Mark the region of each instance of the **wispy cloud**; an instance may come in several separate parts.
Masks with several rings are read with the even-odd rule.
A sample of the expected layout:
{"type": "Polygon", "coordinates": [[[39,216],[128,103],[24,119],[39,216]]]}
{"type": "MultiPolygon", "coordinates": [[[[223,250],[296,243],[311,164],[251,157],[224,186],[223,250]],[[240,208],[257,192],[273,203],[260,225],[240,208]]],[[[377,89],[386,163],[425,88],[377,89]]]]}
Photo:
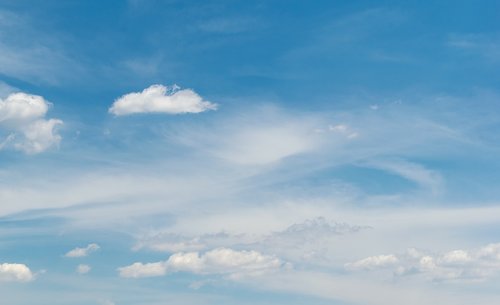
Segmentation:
{"type": "Polygon", "coordinates": [[[452,47],[456,49],[461,50],[470,54],[474,54],[482,57],[490,61],[495,62],[500,61],[500,33],[476,33],[470,34],[454,34],[450,36],[447,42],[448,46],[452,47]]]}
{"type": "Polygon", "coordinates": [[[81,72],[82,68],[64,52],[63,44],[56,40],[55,35],[49,35],[37,28],[38,21],[31,19],[25,14],[21,15],[10,11],[0,10],[0,73],[7,76],[33,83],[41,83],[53,85],[59,84],[60,82],[74,77],[76,71],[81,72]]]}

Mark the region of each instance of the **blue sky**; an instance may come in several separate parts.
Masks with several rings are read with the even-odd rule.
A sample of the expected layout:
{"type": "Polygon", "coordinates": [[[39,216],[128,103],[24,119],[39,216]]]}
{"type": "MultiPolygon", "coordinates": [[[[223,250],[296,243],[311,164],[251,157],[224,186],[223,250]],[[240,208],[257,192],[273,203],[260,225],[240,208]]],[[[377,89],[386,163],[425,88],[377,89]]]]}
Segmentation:
{"type": "Polygon", "coordinates": [[[53,304],[95,305],[224,304],[350,304],[376,305],[469,304],[492,305],[500,303],[500,217],[499,192],[500,148],[500,38],[499,5],[492,1],[223,1],[8,1],[0,1],[0,303],[12,305],[53,304]]]}

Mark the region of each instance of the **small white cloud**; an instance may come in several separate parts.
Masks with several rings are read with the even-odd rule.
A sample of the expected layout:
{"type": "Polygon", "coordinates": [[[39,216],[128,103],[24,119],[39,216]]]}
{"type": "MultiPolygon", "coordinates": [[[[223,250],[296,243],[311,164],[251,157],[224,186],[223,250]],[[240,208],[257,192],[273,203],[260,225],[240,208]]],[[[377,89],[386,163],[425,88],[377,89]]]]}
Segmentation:
{"type": "Polygon", "coordinates": [[[353,263],[349,263],[345,265],[346,269],[353,270],[369,270],[379,268],[383,268],[393,266],[398,263],[398,259],[395,255],[389,254],[391,255],[381,255],[368,257],[353,263]]]}
{"type": "Polygon", "coordinates": [[[123,267],[118,268],[119,273],[121,277],[131,278],[154,277],[162,276],[166,274],[167,270],[167,266],[166,262],[148,263],[144,264],[140,262],[136,262],[131,265],[123,267]]]}
{"type": "Polygon", "coordinates": [[[88,247],[82,248],[78,248],[78,247],[70,251],[65,254],[65,257],[69,257],[73,258],[82,257],[88,256],[89,254],[98,250],[99,248],[100,250],[100,246],[94,243],[92,243],[87,246],[88,247]]]}
{"type": "Polygon", "coordinates": [[[30,154],[35,154],[43,152],[53,146],[57,146],[61,140],[61,136],[56,132],[56,127],[64,123],[58,119],[50,119],[46,120],[45,116],[51,104],[42,97],[19,92],[11,94],[4,100],[0,99],[0,129],[3,129],[8,135],[0,144],[0,149],[10,146],[17,150],[30,154]]]}
{"type": "Polygon", "coordinates": [[[349,139],[353,139],[358,137],[359,135],[357,132],[353,131],[351,127],[347,125],[343,124],[339,124],[337,125],[332,125],[328,126],[328,130],[331,132],[336,133],[340,135],[342,135],[349,139]]]}
{"type": "Polygon", "coordinates": [[[190,89],[181,89],[177,86],[168,87],[161,85],[153,85],[140,92],[135,92],[124,95],[116,100],[108,111],[117,116],[121,116],[142,113],[157,113],[174,114],[197,113],[203,112],[209,110],[217,110],[217,104],[206,101],[194,91],[190,89]]]}
{"type": "Polygon", "coordinates": [[[162,276],[168,273],[175,272],[188,272],[198,274],[221,274],[226,275],[231,278],[237,278],[243,276],[259,275],[274,270],[278,269],[286,265],[280,260],[273,256],[264,255],[256,251],[238,251],[227,248],[219,248],[207,252],[201,255],[197,252],[191,252],[185,253],[181,252],[171,255],[168,260],[152,263],[145,264],[138,262],[128,266],[118,268],[120,276],[132,278],[162,276]]]}
{"type": "Polygon", "coordinates": [[[77,273],[82,274],[88,274],[86,273],[90,272],[91,268],[89,265],[81,264],[77,266],[76,271],[77,273]]]}
{"type": "Polygon", "coordinates": [[[0,265],[0,281],[7,281],[24,282],[28,282],[34,280],[34,275],[31,271],[27,266],[23,264],[11,263],[4,263],[0,265]]]}

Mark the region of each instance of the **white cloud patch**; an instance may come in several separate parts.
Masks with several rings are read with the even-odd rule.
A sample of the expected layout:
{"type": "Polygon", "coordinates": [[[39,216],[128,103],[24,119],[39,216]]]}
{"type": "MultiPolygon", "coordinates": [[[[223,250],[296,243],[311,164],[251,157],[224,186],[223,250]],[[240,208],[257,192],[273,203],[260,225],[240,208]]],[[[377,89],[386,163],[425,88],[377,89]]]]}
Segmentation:
{"type": "Polygon", "coordinates": [[[397,256],[390,254],[392,255],[381,255],[368,257],[355,262],[346,264],[346,269],[353,270],[361,270],[366,269],[368,270],[378,268],[382,268],[395,265],[398,261],[397,256]]]}
{"type": "Polygon", "coordinates": [[[77,266],[76,271],[79,274],[88,274],[86,273],[90,272],[91,268],[89,265],[81,264],[77,266]]]}
{"type": "Polygon", "coordinates": [[[466,250],[458,249],[435,255],[411,248],[404,254],[398,255],[382,255],[369,257],[353,263],[346,264],[345,268],[352,271],[369,270],[390,270],[397,276],[422,276],[427,279],[435,281],[484,280],[495,275],[500,273],[500,243],[492,244],[473,250],[466,250]]]}
{"type": "Polygon", "coordinates": [[[34,279],[34,275],[31,271],[27,266],[23,264],[13,263],[2,263],[0,266],[0,281],[26,282],[32,281],[34,279]]]}
{"type": "Polygon", "coordinates": [[[168,260],[152,263],[142,263],[138,262],[128,266],[118,268],[121,277],[133,278],[162,276],[168,273],[179,272],[188,272],[198,274],[219,274],[228,276],[230,278],[238,278],[242,276],[251,276],[260,275],[283,267],[286,265],[279,259],[273,256],[264,255],[256,251],[239,251],[227,248],[218,248],[201,254],[197,252],[181,252],[171,255],[168,260]]]}
{"type": "Polygon", "coordinates": [[[45,119],[46,114],[51,104],[42,97],[19,92],[11,94],[4,100],[0,99],[0,129],[7,134],[4,139],[0,144],[0,149],[7,147],[13,147],[14,149],[22,151],[28,154],[35,154],[40,153],[60,143],[61,137],[57,132],[56,128],[64,122],[58,119],[45,119]]]}
{"type": "Polygon", "coordinates": [[[81,257],[85,257],[94,252],[100,249],[100,247],[98,244],[92,243],[87,246],[83,248],[80,248],[78,247],[70,251],[65,254],[65,257],[76,258],[81,257]]]}
{"type": "Polygon", "coordinates": [[[336,125],[329,125],[328,130],[331,132],[343,135],[349,139],[353,139],[359,136],[358,132],[354,131],[350,126],[343,124],[340,124],[336,125]]]}
{"type": "Polygon", "coordinates": [[[142,113],[154,113],[175,114],[198,113],[217,109],[217,105],[205,100],[191,89],[182,89],[175,85],[169,87],[161,85],[153,85],[140,92],[135,92],[124,95],[116,100],[108,111],[117,116],[121,116],[142,113]]]}

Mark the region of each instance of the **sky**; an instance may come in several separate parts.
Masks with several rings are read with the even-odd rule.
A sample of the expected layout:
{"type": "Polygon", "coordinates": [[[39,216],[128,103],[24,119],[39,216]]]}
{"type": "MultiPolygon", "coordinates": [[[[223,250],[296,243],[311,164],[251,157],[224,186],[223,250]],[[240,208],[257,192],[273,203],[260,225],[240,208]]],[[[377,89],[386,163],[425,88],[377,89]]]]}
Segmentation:
{"type": "Polygon", "coordinates": [[[500,303],[500,84],[500,4],[493,1],[157,1],[153,0],[105,1],[0,1],[0,303],[11,305],[190,305],[277,304],[350,305],[495,305],[500,303]]]}

